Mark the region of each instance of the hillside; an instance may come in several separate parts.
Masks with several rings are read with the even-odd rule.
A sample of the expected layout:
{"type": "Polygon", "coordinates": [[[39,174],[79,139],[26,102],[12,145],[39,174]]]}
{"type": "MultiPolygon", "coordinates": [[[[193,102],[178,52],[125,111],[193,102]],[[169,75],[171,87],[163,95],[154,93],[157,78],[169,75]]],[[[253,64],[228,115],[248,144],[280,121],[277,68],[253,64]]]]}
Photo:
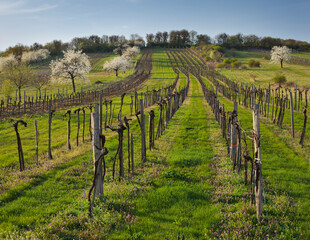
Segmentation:
{"type": "MultiPolygon", "coordinates": [[[[137,93],[132,89],[124,94],[123,103],[120,95],[106,99],[102,106],[103,133],[105,137],[105,146],[109,152],[105,157],[103,186],[104,196],[95,200],[91,218],[89,214],[88,193],[93,182],[94,170],[89,126],[92,108],[87,108],[84,115],[73,114],[74,110],[87,106],[80,105],[70,108],[72,112],[71,129],[71,150],[67,150],[67,130],[68,118],[64,116],[65,110],[56,110],[52,123],[52,146],[53,159],[48,159],[47,151],[48,141],[48,113],[27,114],[21,117],[28,126],[18,126],[25,158],[25,171],[20,172],[15,130],[10,119],[0,122],[0,161],[0,238],[15,239],[267,239],[308,239],[310,235],[310,189],[309,160],[310,132],[306,130],[303,145],[299,144],[304,124],[303,108],[305,100],[293,111],[295,118],[295,138],[291,138],[291,130],[288,100],[272,86],[274,101],[268,101],[266,90],[271,77],[279,70],[279,66],[271,65],[258,53],[236,51],[236,56],[245,66],[250,58],[261,61],[261,69],[224,69],[217,71],[208,68],[203,61],[187,49],[152,49],[151,76],[137,87],[137,93]],[[256,207],[251,201],[254,197],[257,184],[254,180],[258,157],[253,147],[259,141],[261,156],[263,195],[263,211],[258,221],[256,207]],[[145,113],[146,145],[146,162],[142,160],[141,111],[145,113]],[[260,137],[253,129],[253,110],[259,103],[260,137]],[[34,120],[37,120],[39,132],[39,158],[37,164],[35,156],[34,120]],[[124,116],[131,119],[128,132],[128,126],[120,132],[105,128],[105,123],[113,129],[123,125],[124,116]],[[151,109],[155,113],[154,124],[150,121],[151,109]],[[232,160],[231,149],[237,149],[238,153],[232,160]],[[232,140],[233,129],[236,129],[236,140],[232,140]],[[130,145],[129,130],[133,137],[133,145],[130,145]],[[154,148],[148,144],[155,137],[154,148]],[[258,90],[251,92],[253,82],[258,90]],[[255,83],[250,80],[250,75],[255,75],[255,83]],[[144,104],[144,112],[139,105],[141,100],[144,104]],[[282,118],[281,126],[275,121],[282,118]],[[237,103],[237,112],[232,112],[237,103]],[[122,139],[122,149],[118,145],[122,139]],[[117,156],[120,150],[122,157],[117,156]],[[130,160],[131,153],[135,158],[130,160]]],[[[286,64],[282,72],[299,87],[308,88],[308,67],[286,64]]],[[[95,55],[91,56],[93,69],[88,76],[92,82],[99,80],[105,83],[113,81],[114,77],[101,71],[100,67],[110,56],[95,55]]],[[[49,91],[59,91],[56,84],[49,91]]],[[[130,76],[132,71],[121,77],[130,76]]]]}

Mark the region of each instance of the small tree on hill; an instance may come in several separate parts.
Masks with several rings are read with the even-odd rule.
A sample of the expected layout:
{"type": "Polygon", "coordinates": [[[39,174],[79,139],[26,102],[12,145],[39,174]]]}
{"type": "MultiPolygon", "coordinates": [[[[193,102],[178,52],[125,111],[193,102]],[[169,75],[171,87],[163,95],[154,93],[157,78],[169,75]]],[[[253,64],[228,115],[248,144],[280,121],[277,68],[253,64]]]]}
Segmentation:
{"type": "Polygon", "coordinates": [[[50,63],[50,67],[52,72],[52,76],[65,81],[70,80],[72,83],[73,88],[73,92],[75,92],[75,82],[76,78],[86,80],[85,74],[87,74],[91,69],[91,65],[89,59],[89,58],[86,54],[81,51],[67,50],[69,51],[64,52],[64,57],[61,59],[53,61],[50,63]]]}
{"type": "Polygon", "coordinates": [[[3,71],[4,77],[10,81],[12,85],[17,87],[18,88],[19,96],[19,101],[21,101],[21,88],[27,85],[32,77],[33,77],[33,72],[31,68],[25,63],[19,61],[15,59],[12,59],[6,63],[3,69],[3,71]]]}
{"type": "Polygon", "coordinates": [[[282,47],[278,46],[274,46],[271,51],[271,60],[270,58],[271,63],[279,63],[281,64],[281,68],[283,68],[283,61],[288,61],[290,57],[291,49],[285,46],[282,47]]]}
{"type": "Polygon", "coordinates": [[[121,56],[122,57],[117,57],[105,63],[103,67],[105,71],[115,71],[117,77],[119,71],[125,71],[131,67],[132,65],[130,58],[128,58],[121,56]]]}
{"type": "Polygon", "coordinates": [[[47,85],[50,79],[50,76],[48,71],[41,71],[34,74],[34,75],[30,82],[31,86],[35,87],[39,92],[39,97],[41,100],[41,90],[43,86],[47,85]]]}
{"type": "Polygon", "coordinates": [[[46,59],[50,56],[50,52],[46,49],[38,49],[40,50],[33,51],[23,52],[21,60],[28,63],[38,62],[46,59]]]}
{"type": "Polygon", "coordinates": [[[130,47],[126,48],[123,52],[123,55],[122,56],[130,58],[134,58],[135,57],[139,54],[140,50],[137,46],[132,46],[134,47],[130,47]]]}

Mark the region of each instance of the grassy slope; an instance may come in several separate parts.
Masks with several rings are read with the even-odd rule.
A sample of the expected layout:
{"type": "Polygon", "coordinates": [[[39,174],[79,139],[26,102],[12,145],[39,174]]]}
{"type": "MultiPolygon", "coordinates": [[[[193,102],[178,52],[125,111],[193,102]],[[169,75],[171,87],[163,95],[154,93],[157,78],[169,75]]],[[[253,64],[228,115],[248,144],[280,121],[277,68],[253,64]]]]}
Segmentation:
{"type": "MultiPolygon", "coordinates": [[[[98,53],[96,54],[88,54],[92,67],[92,69],[89,74],[85,74],[89,81],[85,81],[76,79],[75,83],[76,87],[76,91],[80,91],[82,86],[84,89],[89,89],[93,88],[99,85],[93,85],[97,81],[101,81],[104,83],[108,83],[121,80],[125,78],[134,72],[134,69],[130,69],[124,73],[120,72],[118,77],[115,76],[115,72],[104,72],[103,67],[104,62],[113,58],[117,56],[117,55],[109,53],[98,53]]],[[[44,90],[46,87],[46,94],[54,94],[61,93],[65,93],[72,94],[72,86],[71,81],[67,82],[59,82],[55,81],[42,88],[41,93],[44,97],[44,90]]],[[[50,61],[56,59],[48,59],[48,61],[44,61],[43,63],[35,64],[31,67],[36,71],[40,71],[44,70],[45,71],[50,70],[49,65],[50,61]]],[[[36,89],[31,86],[27,86],[22,88],[22,100],[25,93],[23,91],[26,91],[26,95],[36,97],[36,89]]],[[[16,94],[15,87],[12,93],[11,96],[15,99],[16,94]]],[[[135,60],[134,58],[133,65],[134,65],[136,61],[141,55],[141,52],[135,60]]],[[[0,99],[2,98],[2,94],[0,94],[0,99]]]]}
{"type": "Polygon", "coordinates": [[[258,52],[236,51],[236,58],[241,61],[242,65],[248,66],[248,61],[251,59],[255,59],[261,63],[261,68],[236,69],[225,69],[219,70],[221,73],[233,80],[240,82],[251,84],[259,85],[264,87],[268,87],[269,82],[273,83],[272,79],[277,73],[281,73],[285,75],[288,82],[293,82],[299,86],[299,87],[308,88],[310,87],[309,79],[310,77],[310,71],[309,67],[300,65],[284,63],[284,68],[282,69],[280,68],[280,64],[270,64],[270,61],[263,59],[263,54],[258,52]],[[254,82],[250,79],[253,74],[256,80],[254,82]]]}
{"type": "MultiPolygon", "coordinates": [[[[261,150],[263,166],[263,176],[265,180],[278,195],[284,195],[288,194],[293,200],[293,204],[297,207],[296,218],[301,226],[303,231],[307,231],[307,235],[309,235],[310,210],[310,191],[309,158],[299,149],[294,148],[284,141],[281,135],[278,135],[272,131],[272,126],[261,123],[260,130],[262,135],[261,146],[261,150]]],[[[249,130],[252,129],[252,113],[247,109],[242,106],[239,106],[238,111],[238,118],[241,124],[242,128],[249,130]]],[[[220,102],[225,105],[225,111],[233,111],[233,103],[219,95],[220,102]]]]}
{"type": "MultiPolygon", "coordinates": [[[[93,221],[89,221],[84,214],[80,214],[81,200],[89,156],[88,152],[66,164],[38,176],[36,180],[17,187],[6,195],[1,196],[1,201],[8,204],[0,204],[0,213],[5,217],[1,219],[1,230],[17,228],[24,230],[27,225],[39,227],[38,233],[40,238],[67,239],[79,238],[84,239],[112,238],[119,239],[126,239],[131,236],[141,236],[151,239],[167,237],[174,238],[183,234],[189,239],[204,239],[212,236],[212,226],[222,218],[217,214],[219,206],[213,203],[218,202],[222,211],[229,215],[233,222],[230,211],[238,209],[245,203],[241,198],[247,194],[234,188],[227,188],[228,183],[221,187],[223,196],[212,200],[210,180],[213,176],[210,170],[210,163],[224,153],[218,149],[224,149],[223,141],[220,137],[219,129],[212,116],[210,110],[204,111],[197,83],[194,79],[193,84],[194,96],[178,111],[164,135],[156,145],[156,149],[153,153],[148,152],[148,163],[142,168],[137,167],[137,175],[119,184],[111,182],[110,168],[105,187],[107,197],[97,204],[93,221]],[[128,213],[138,218],[134,225],[128,224],[128,213]],[[55,217],[50,216],[65,208],[69,210],[63,212],[55,217]],[[53,198],[46,198],[42,196],[43,192],[53,198]],[[51,222],[47,225],[41,223],[51,222]],[[192,114],[194,108],[196,114],[192,114]]],[[[298,218],[305,227],[307,223],[307,206],[309,179],[306,171],[301,171],[297,177],[298,163],[301,159],[300,167],[304,167],[304,160],[294,153],[269,131],[264,129],[267,139],[275,139],[271,145],[268,141],[262,144],[264,157],[264,174],[274,190],[282,197],[289,188],[289,193],[300,201],[304,198],[305,202],[298,209],[297,214],[298,218]],[[288,172],[286,167],[293,171],[288,172]],[[282,162],[278,161],[280,155],[282,162]],[[280,148],[285,149],[282,153],[280,148]]],[[[164,69],[158,65],[149,84],[157,87],[165,84],[162,72],[168,72],[168,65],[164,69]]],[[[116,148],[116,137],[107,140],[107,146],[111,152],[107,158],[109,168],[116,148]]],[[[241,117],[246,123],[240,122],[244,128],[251,127],[251,116],[245,111],[241,117]]],[[[158,49],[153,56],[159,63],[168,60],[162,51],[158,49]]],[[[243,180],[233,178],[228,174],[218,182],[239,183],[243,180]]],[[[139,135],[135,135],[135,149],[136,159],[139,159],[139,135]]],[[[229,229],[234,230],[234,226],[227,226],[223,231],[229,229]]],[[[174,81],[174,74],[170,73],[170,81],[174,81]]],[[[225,105],[229,109],[231,103],[225,101],[225,105]]],[[[131,127],[137,131],[136,121],[131,127]]],[[[280,211],[279,219],[286,214],[280,211]]],[[[236,224],[242,226],[242,222],[236,224]]],[[[230,164],[225,161],[224,165],[230,164]]]]}
{"type": "MultiPolygon", "coordinates": [[[[51,213],[56,213],[57,206],[67,205],[62,202],[57,203],[59,198],[59,189],[63,183],[55,180],[55,176],[64,175],[66,171],[76,167],[84,160],[84,166],[89,154],[87,153],[80,158],[67,165],[63,163],[70,161],[70,156],[75,157],[89,151],[87,147],[89,142],[79,148],[75,148],[75,141],[77,130],[77,119],[75,115],[72,116],[72,127],[71,143],[74,149],[72,154],[66,150],[65,144],[66,142],[66,121],[62,121],[62,113],[57,113],[53,120],[52,133],[52,147],[54,150],[56,161],[47,160],[45,154],[41,156],[40,160],[43,166],[35,167],[33,157],[35,151],[34,142],[34,136],[33,119],[37,119],[40,133],[40,146],[39,144],[40,153],[46,153],[47,147],[47,120],[47,115],[35,116],[31,118],[25,117],[25,121],[30,120],[27,128],[20,127],[20,132],[22,140],[23,148],[25,154],[26,168],[30,171],[25,173],[26,177],[18,173],[18,157],[16,153],[16,139],[12,124],[8,121],[1,123],[1,134],[7,138],[2,138],[1,146],[1,183],[12,189],[1,196],[2,202],[5,203],[12,200],[10,207],[14,209],[23,208],[28,208],[28,211],[20,211],[19,217],[12,214],[11,220],[7,219],[7,224],[3,222],[5,218],[8,217],[8,213],[4,210],[8,205],[3,205],[1,210],[4,217],[2,219],[2,226],[25,226],[24,223],[32,224],[43,216],[46,216],[46,211],[41,211],[49,206],[34,201],[34,205],[38,204],[38,207],[24,205],[25,199],[34,198],[40,202],[41,189],[45,188],[51,191],[48,195],[55,193],[58,197],[50,201],[54,202],[55,206],[47,215],[51,213]],[[57,161],[57,158],[62,158],[62,155],[69,155],[65,159],[57,161]],[[54,165],[59,166],[53,169],[54,165]],[[37,185],[38,187],[31,189],[37,185]],[[65,151],[67,153],[61,154],[65,151]]],[[[159,68],[158,65],[162,61],[167,61],[167,57],[162,51],[158,51],[154,54],[155,66],[153,77],[147,81],[147,84],[153,87],[158,87],[163,84],[172,84],[175,74],[168,71],[169,65],[159,68]]],[[[125,97],[123,114],[130,114],[130,97],[125,97]]],[[[116,149],[115,141],[116,137],[111,140],[110,148],[111,152],[109,159],[111,163],[112,156],[116,149]]],[[[116,105],[114,115],[115,120],[119,111],[120,98],[116,98],[112,100],[116,105]]],[[[76,190],[81,194],[83,186],[82,184],[83,180],[80,179],[81,181],[79,186],[76,190]]],[[[75,191],[71,197],[65,196],[72,200],[77,196],[75,191]]],[[[86,126],[86,133],[88,136],[88,120],[86,126]]],[[[137,127],[136,121],[133,126],[137,132],[137,127]]],[[[111,135],[110,130],[104,134],[111,135]]],[[[85,118],[89,120],[89,112],[85,118]]],[[[85,168],[83,169],[85,174],[85,168]]]]}

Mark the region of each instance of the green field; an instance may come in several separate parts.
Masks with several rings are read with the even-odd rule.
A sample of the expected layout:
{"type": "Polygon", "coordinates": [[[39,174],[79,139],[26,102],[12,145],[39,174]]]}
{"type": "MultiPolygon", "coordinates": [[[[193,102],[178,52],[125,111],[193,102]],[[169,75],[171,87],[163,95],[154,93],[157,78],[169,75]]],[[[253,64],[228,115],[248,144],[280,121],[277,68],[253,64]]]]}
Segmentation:
{"type": "Polygon", "coordinates": [[[280,64],[270,64],[270,61],[263,58],[266,53],[261,52],[243,51],[235,51],[235,56],[240,62],[241,60],[242,65],[247,67],[247,69],[223,69],[218,71],[233,80],[251,85],[253,84],[257,86],[268,87],[269,82],[274,86],[278,85],[273,82],[272,78],[278,73],[285,75],[288,83],[292,83],[294,84],[288,87],[293,87],[296,83],[300,89],[301,88],[310,89],[310,84],[309,80],[310,76],[310,70],[309,66],[298,65],[294,64],[289,64],[284,62],[284,66],[281,70],[280,64]],[[258,60],[261,64],[261,68],[252,68],[248,67],[248,63],[250,59],[258,60]]]}
{"type": "MultiPolygon", "coordinates": [[[[106,146],[109,152],[106,158],[107,172],[104,182],[105,197],[96,199],[92,220],[88,215],[88,202],[84,192],[88,193],[93,177],[93,166],[91,154],[91,144],[88,127],[90,112],[86,110],[86,120],[85,141],[76,146],[77,124],[77,116],[72,114],[71,152],[66,147],[67,122],[63,117],[64,111],[55,112],[52,126],[52,160],[47,159],[48,116],[44,114],[23,117],[28,124],[27,128],[19,127],[25,158],[26,171],[19,172],[16,137],[11,120],[0,122],[0,239],[176,239],[310,239],[310,176],[309,172],[310,136],[307,130],[304,147],[298,144],[303,122],[302,114],[296,112],[296,128],[297,136],[294,140],[290,136],[289,114],[285,115],[283,130],[261,116],[261,132],[262,164],[264,184],[264,210],[260,223],[256,218],[255,208],[250,204],[250,185],[243,185],[243,168],[239,173],[233,170],[229,158],[225,139],[210,107],[203,96],[202,86],[193,75],[189,74],[190,85],[187,99],[170,121],[163,135],[155,141],[155,149],[147,151],[147,160],[145,164],[141,163],[141,147],[140,130],[136,118],[130,115],[130,93],[124,97],[123,115],[133,118],[130,128],[134,135],[135,175],[127,174],[127,133],[124,132],[124,146],[125,178],[121,182],[113,181],[111,175],[113,159],[117,149],[117,134],[108,129],[103,132],[106,137],[106,146]],[[34,118],[38,121],[40,135],[39,150],[39,165],[35,165],[35,153],[34,118]]],[[[140,86],[139,92],[149,91],[170,85],[176,77],[165,51],[175,51],[176,60],[172,64],[182,70],[199,68],[201,61],[184,50],[166,49],[153,49],[151,77],[140,86]],[[183,59],[190,61],[192,68],[185,68],[189,65],[183,59]]],[[[226,69],[219,72],[239,82],[266,86],[275,73],[280,71],[280,66],[269,64],[260,53],[236,51],[236,56],[245,66],[250,58],[261,61],[261,69],[226,69]],[[255,74],[256,82],[250,81],[250,74],[255,74]]],[[[93,69],[88,75],[92,82],[99,80],[107,83],[115,80],[112,73],[104,73],[100,67],[111,56],[95,54],[91,56],[93,69]]],[[[288,79],[304,87],[308,86],[310,70],[302,66],[284,64],[283,72],[288,79]]],[[[250,131],[253,126],[251,109],[239,105],[238,118],[243,129],[250,131]]],[[[146,129],[148,129],[148,113],[152,108],[155,112],[155,133],[158,122],[159,108],[157,104],[146,109],[146,129]]],[[[218,94],[219,102],[225,104],[225,111],[233,111],[233,102],[218,94]]],[[[117,116],[120,106],[120,96],[112,99],[115,107],[113,124],[117,126],[117,116]]],[[[187,76],[181,71],[176,88],[184,88],[187,83],[187,76]]],[[[250,155],[253,154],[250,137],[247,141],[250,155]]],[[[204,77],[205,84],[210,87],[212,83],[204,77]]],[[[129,71],[122,78],[133,72],[129,71]]],[[[52,91],[57,91],[55,85],[52,91]]]]}

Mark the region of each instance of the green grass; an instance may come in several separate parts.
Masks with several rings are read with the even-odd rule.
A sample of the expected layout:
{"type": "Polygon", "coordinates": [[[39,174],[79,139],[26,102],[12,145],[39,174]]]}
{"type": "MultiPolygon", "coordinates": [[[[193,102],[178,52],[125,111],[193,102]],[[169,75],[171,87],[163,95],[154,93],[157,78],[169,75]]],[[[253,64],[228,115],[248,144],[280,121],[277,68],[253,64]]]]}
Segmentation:
{"type": "MultiPolygon", "coordinates": [[[[284,141],[281,135],[272,131],[270,126],[260,123],[260,129],[262,137],[261,144],[262,165],[263,171],[263,178],[278,196],[284,196],[287,194],[293,199],[291,204],[297,207],[296,208],[295,217],[301,228],[301,233],[304,237],[309,236],[310,208],[310,191],[309,158],[304,155],[300,149],[292,148],[288,143],[284,141]]],[[[240,121],[242,129],[251,130],[252,128],[252,113],[247,109],[242,106],[239,106],[238,111],[238,120],[240,121]]],[[[219,97],[221,104],[225,104],[225,111],[233,111],[233,103],[220,96],[219,97]]]]}
{"type": "Polygon", "coordinates": [[[236,57],[243,65],[247,66],[247,69],[222,69],[218,71],[223,74],[229,78],[238,82],[250,84],[254,84],[258,86],[268,87],[269,82],[273,84],[272,78],[277,74],[275,73],[280,73],[286,76],[288,82],[292,82],[298,85],[299,87],[308,88],[310,87],[309,79],[310,75],[310,71],[309,67],[301,65],[292,64],[284,63],[284,68],[282,69],[280,68],[280,64],[270,64],[270,61],[263,59],[263,53],[258,52],[236,51],[236,57]],[[262,64],[260,68],[248,68],[248,62],[251,58],[258,61],[262,64]],[[253,76],[255,77],[255,81],[253,81],[253,76]]]}
{"type": "MultiPolygon", "coordinates": [[[[117,55],[110,53],[98,53],[94,54],[87,54],[89,55],[92,68],[89,74],[85,74],[89,81],[85,81],[80,79],[75,79],[76,91],[79,92],[82,86],[84,90],[97,88],[99,86],[94,84],[96,81],[100,81],[106,84],[125,79],[127,76],[131,75],[135,71],[134,68],[130,69],[124,73],[120,72],[118,77],[115,76],[115,72],[107,72],[103,70],[103,64],[107,61],[117,56],[117,55]]],[[[73,90],[71,81],[63,82],[57,81],[53,81],[48,84],[41,89],[41,93],[44,97],[45,89],[46,87],[46,94],[57,94],[59,90],[59,94],[66,93],[71,94],[73,90]]],[[[55,58],[50,58],[46,60],[46,61],[32,65],[32,68],[37,71],[46,70],[44,71],[50,70],[49,65],[51,60],[55,60],[55,58]]],[[[36,89],[31,86],[26,86],[22,88],[22,100],[25,92],[27,96],[36,97],[36,89]]],[[[11,96],[15,101],[16,93],[16,89],[14,88],[12,94],[11,92],[11,96]]],[[[135,66],[136,60],[141,56],[141,52],[133,61],[133,66],[135,66]]],[[[0,99],[4,97],[0,94],[0,99]]]]}
{"type": "MultiPolygon", "coordinates": [[[[138,223],[132,227],[134,232],[141,232],[144,239],[174,239],[178,236],[184,235],[186,239],[202,239],[210,236],[210,229],[212,225],[218,218],[216,205],[212,204],[210,200],[211,196],[210,193],[212,186],[206,181],[211,175],[209,164],[214,155],[210,146],[205,143],[209,141],[209,134],[205,117],[205,112],[198,91],[198,85],[196,81],[193,84],[193,94],[190,98],[189,102],[180,108],[171,121],[168,128],[160,140],[158,151],[166,155],[164,159],[165,168],[154,181],[152,188],[144,194],[138,197],[132,202],[135,206],[138,223]],[[194,108],[196,112],[195,116],[191,113],[194,108]],[[164,146],[165,142],[170,143],[168,146],[164,146]]],[[[129,237],[125,230],[124,235],[119,232],[113,234],[111,239],[125,239],[129,237]]]]}
{"type": "Polygon", "coordinates": [[[292,53],[293,56],[301,57],[306,58],[310,58],[310,53],[306,52],[302,52],[304,53],[292,53]]]}
{"type": "MultiPolygon", "coordinates": [[[[66,121],[62,120],[61,113],[56,113],[53,124],[53,151],[55,158],[49,165],[49,160],[42,158],[43,166],[36,167],[31,159],[34,155],[33,118],[42,118],[38,125],[45,129],[47,125],[47,115],[35,116],[30,120],[27,128],[21,127],[22,142],[26,155],[26,174],[19,174],[17,168],[18,156],[4,155],[16,151],[16,140],[11,122],[3,122],[0,129],[1,136],[8,136],[4,141],[0,142],[1,184],[16,178],[17,183],[11,183],[4,193],[0,194],[0,238],[7,235],[9,239],[18,239],[22,237],[46,239],[176,239],[184,235],[185,239],[208,239],[212,238],[235,239],[245,239],[247,235],[251,239],[265,239],[267,233],[272,238],[307,238],[309,225],[309,162],[301,148],[292,147],[268,124],[261,123],[262,141],[263,176],[266,181],[265,190],[266,202],[262,223],[256,223],[254,209],[249,206],[249,186],[243,186],[242,177],[232,171],[232,166],[226,155],[226,148],[218,125],[214,118],[210,109],[203,100],[202,93],[197,81],[192,77],[191,92],[184,104],[174,116],[164,134],[155,144],[155,150],[147,152],[147,162],[143,166],[140,162],[141,143],[137,121],[133,121],[131,125],[134,135],[136,175],[127,177],[120,183],[112,181],[111,172],[112,161],[117,147],[117,136],[110,131],[104,132],[108,137],[106,143],[109,153],[106,157],[107,171],[104,185],[105,197],[96,201],[93,219],[88,218],[86,201],[81,213],[82,200],[90,152],[90,141],[69,152],[65,150],[66,136],[66,121]]],[[[155,49],[153,55],[153,66],[152,77],[146,81],[141,91],[171,84],[176,76],[170,66],[169,60],[163,49],[155,49]]],[[[244,129],[252,129],[252,114],[247,108],[239,107],[239,118],[244,129]]],[[[127,134],[124,134],[124,148],[125,172],[127,172],[127,134]]],[[[123,113],[128,115],[130,98],[126,95],[123,113]]],[[[220,97],[221,103],[225,103],[225,110],[232,110],[232,103],[220,97]]],[[[120,99],[115,98],[112,102],[116,104],[114,120],[117,116],[120,99]]],[[[179,86],[183,86],[186,82],[184,75],[180,74],[179,86]]],[[[76,116],[73,116],[72,130],[76,131],[76,116]]],[[[46,141],[46,132],[41,132],[41,142],[46,141]]],[[[41,154],[46,153],[46,145],[40,148],[41,154]]],[[[92,178],[92,173],[89,174],[87,190],[92,178]]],[[[158,107],[155,107],[155,116],[159,114],[158,107]]],[[[73,145],[76,132],[72,136],[73,145]]],[[[155,117],[155,126],[159,123],[155,117]]]]}

